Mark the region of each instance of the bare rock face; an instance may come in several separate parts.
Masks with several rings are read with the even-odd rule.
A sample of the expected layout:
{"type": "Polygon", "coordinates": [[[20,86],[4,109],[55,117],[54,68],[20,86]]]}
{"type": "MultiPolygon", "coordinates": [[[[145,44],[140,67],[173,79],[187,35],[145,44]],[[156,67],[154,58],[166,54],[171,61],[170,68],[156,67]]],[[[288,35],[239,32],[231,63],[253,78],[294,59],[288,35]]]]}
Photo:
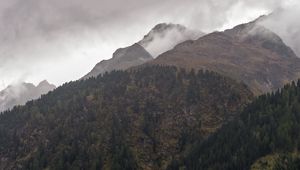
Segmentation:
{"type": "Polygon", "coordinates": [[[15,85],[8,86],[8,87],[0,92],[0,111],[4,111],[10,109],[11,109],[15,106],[19,105],[23,105],[28,101],[33,100],[38,98],[42,95],[47,93],[52,90],[56,88],[55,85],[53,85],[44,80],[37,86],[34,85],[30,83],[23,83],[15,85]]]}
{"type": "Polygon", "coordinates": [[[148,61],[152,60],[153,58],[143,47],[138,44],[134,44],[134,45],[124,48],[117,49],[113,56],[114,57],[108,60],[104,60],[97,64],[90,73],[83,77],[83,79],[86,79],[91,77],[95,77],[106,72],[110,72],[114,70],[125,70],[131,67],[143,64],[148,61]]]}
{"type": "Polygon", "coordinates": [[[255,21],[247,24],[243,24],[222,32],[215,32],[202,37],[195,41],[187,41],[177,45],[174,49],[163,54],[149,64],[170,65],[174,65],[179,67],[210,70],[215,71],[243,82],[247,84],[255,94],[259,94],[272,91],[283,86],[285,84],[300,77],[300,60],[295,54],[292,49],[285,45],[281,38],[274,33],[264,27],[259,25],[255,21]]]}

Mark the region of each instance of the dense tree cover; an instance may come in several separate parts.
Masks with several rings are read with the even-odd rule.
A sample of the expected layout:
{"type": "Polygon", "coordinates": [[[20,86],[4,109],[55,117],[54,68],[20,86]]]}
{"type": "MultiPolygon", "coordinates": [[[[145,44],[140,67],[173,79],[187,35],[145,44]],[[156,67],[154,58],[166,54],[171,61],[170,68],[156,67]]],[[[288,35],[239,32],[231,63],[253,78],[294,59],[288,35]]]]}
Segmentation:
{"type": "Polygon", "coordinates": [[[214,132],[224,123],[232,119],[252,98],[252,94],[246,86],[212,72],[204,71],[186,71],[171,67],[152,66],[129,71],[116,71],[83,81],[70,82],[45,95],[41,99],[29,102],[24,106],[15,108],[0,115],[0,169],[111,169],[115,170],[124,169],[165,169],[170,162],[175,162],[188,151],[193,143],[202,139],[214,132]]]}
{"type": "Polygon", "coordinates": [[[276,170],[299,170],[300,168],[300,160],[299,155],[294,156],[291,154],[281,154],[275,161],[273,169],[276,170]]]}
{"type": "Polygon", "coordinates": [[[276,164],[273,169],[300,169],[300,166],[298,153],[300,145],[300,81],[297,83],[292,83],[273,93],[260,96],[249,105],[237,119],[225,125],[216,133],[207,140],[194,146],[194,149],[188,155],[183,162],[184,166],[188,169],[249,169],[254,162],[264,156],[272,154],[280,154],[281,156],[275,160],[276,164]],[[291,153],[295,154],[297,156],[291,157],[291,153]]]}

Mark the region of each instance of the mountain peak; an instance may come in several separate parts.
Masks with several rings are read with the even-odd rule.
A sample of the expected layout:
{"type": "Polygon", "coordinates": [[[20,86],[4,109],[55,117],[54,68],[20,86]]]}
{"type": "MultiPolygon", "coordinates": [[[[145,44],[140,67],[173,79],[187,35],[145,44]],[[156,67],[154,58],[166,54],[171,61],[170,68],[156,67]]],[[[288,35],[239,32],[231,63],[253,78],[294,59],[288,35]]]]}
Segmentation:
{"type": "Polygon", "coordinates": [[[42,86],[49,85],[51,84],[46,80],[41,81],[38,85],[38,86],[42,86]]]}
{"type": "Polygon", "coordinates": [[[189,68],[211,70],[231,77],[238,80],[242,81],[250,87],[255,94],[259,94],[271,91],[281,87],[289,81],[295,80],[299,77],[300,71],[299,65],[300,61],[292,50],[283,42],[279,36],[266,28],[256,23],[259,20],[264,19],[262,18],[249,23],[239,25],[223,32],[215,32],[204,36],[194,41],[187,41],[177,45],[174,49],[160,55],[153,61],[149,64],[168,65],[174,65],[183,68],[189,68]]]}
{"type": "Polygon", "coordinates": [[[113,54],[112,58],[108,60],[104,60],[97,64],[87,75],[82,78],[85,79],[92,77],[97,77],[97,76],[106,72],[110,72],[114,70],[124,70],[129,68],[132,67],[143,64],[148,61],[152,60],[153,58],[142,46],[136,43],[128,47],[122,48],[117,49],[113,54]]]}
{"type": "Polygon", "coordinates": [[[176,30],[177,31],[182,32],[188,29],[184,26],[179,24],[165,23],[159,23],[152,28],[148,34],[146,34],[142,40],[137,43],[144,47],[148,46],[154,39],[159,37],[162,38],[166,35],[168,31],[172,30],[176,30]]]}
{"type": "Polygon", "coordinates": [[[176,28],[180,30],[183,30],[188,29],[184,26],[179,24],[167,23],[160,23],[158,24],[152,28],[152,31],[156,32],[160,32],[164,31],[168,29],[171,29],[176,28]]]}
{"type": "Polygon", "coordinates": [[[145,48],[154,58],[163,53],[173,48],[178,44],[188,40],[195,40],[204,35],[204,33],[200,31],[189,29],[188,28],[184,26],[179,24],[165,23],[160,23],[153,27],[148,34],[146,34],[142,40],[137,43],[141,45],[141,46],[145,48]]]}
{"type": "Polygon", "coordinates": [[[46,80],[41,81],[36,87],[36,91],[37,90],[39,94],[45,94],[52,90],[56,88],[56,86],[52,84],[51,84],[46,80]]]}
{"type": "Polygon", "coordinates": [[[160,54],[169,50],[173,48],[177,44],[187,40],[193,40],[198,38],[204,34],[201,32],[188,29],[186,27],[179,24],[165,23],[160,23],[153,27],[148,34],[144,36],[142,40],[130,46],[124,48],[120,48],[115,51],[112,58],[108,60],[104,60],[100,62],[85,76],[81,79],[86,79],[90,77],[95,77],[101,74],[115,70],[124,70],[136,66],[140,65],[152,60],[160,54]]]}
{"type": "Polygon", "coordinates": [[[271,51],[283,57],[296,58],[298,58],[297,57],[293,50],[285,44],[281,38],[276,34],[270,30],[260,24],[260,22],[264,20],[267,16],[260,16],[260,17],[253,21],[248,23],[242,24],[237,26],[232,29],[225,30],[224,33],[237,40],[241,42],[243,42],[251,44],[255,46],[258,46],[271,51]]]}
{"type": "Polygon", "coordinates": [[[56,88],[56,87],[48,82],[49,81],[43,80],[45,81],[40,82],[38,86],[33,85],[35,84],[23,82],[17,84],[11,85],[10,85],[5,89],[1,91],[0,92],[0,112],[5,110],[10,109],[17,105],[23,105],[28,101],[33,100],[38,98],[42,95],[47,93],[52,90],[56,88]]]}
{"type": "Polygon", "coordinates": [[[117,49],[113,54],[113,58],[118,59],[129,59],[129,56],[132,59],[137,59],[141,58],[152,59],[153,57],[146,51],[145,50],[142,46],[137,43],[134,44],[128,47],[122,48],[117,49]],[[143,53],[148,55],[139,55],[143,53]],[[124,58],[125,57],[127,58],[124,58]]]}

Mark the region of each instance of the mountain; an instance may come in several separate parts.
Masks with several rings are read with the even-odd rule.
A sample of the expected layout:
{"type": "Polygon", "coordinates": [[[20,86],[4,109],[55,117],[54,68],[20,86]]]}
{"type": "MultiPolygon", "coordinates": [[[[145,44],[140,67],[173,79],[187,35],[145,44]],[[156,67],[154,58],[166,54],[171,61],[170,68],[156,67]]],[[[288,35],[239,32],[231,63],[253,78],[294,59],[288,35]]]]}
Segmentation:
{"type": "Polygon", "coordinates": [[[155,58],[159,55],[173,48],[178,44],[183,42],[187,40],[195,40],[204,35],[204,33],[200,31],[190,29],[182,25],[169,23],[170,24],[164,23],[160,23],[162,24],[158,24],[153,28],[151,30],[148,34],[144,36],[144,37],[141,41],[137,42],[142,46],[155,58]]]}
{"type": "Polygon", "coordinates": [[[255,94],[261,94],[265,92],[269,92],[277,89],[281,87],[285,84],[297,79],[300,75],[300,60],[290,48],[286,46],[279,36],[253,21],[249,23],[236,26],[232,29],[226,30],[223,32],[214,32],[204,36],[194,41],[187,41],[177,45],[174,49],[164,53],[148,64],[163,65],[172,65],[184,68],[205,69],[214,71],[237,80],[242,81],[248,85],[255,94]]]}
{"type": "Polygon", "coordinates": [[[0,92],[0,111],[4,111],[8,109],[12,109],[14,106],[19,105],[24,105],[27,101],[39,98],[42,95],[47,93],[52,90],[56,88],[54,85],[50,84],[45,80],[41,82],[36,86],[30,83],[22,83],[15,85],[8,86],[8,87],[0,92]]]}
{"type": "Polygon", "coordinates": [[[106,72],[110,72],[113,70],[125,70],[131,67],[138,66],[152,60],[160,54],[173,48],[177,44],[182,42],[188,40],[196,39],[205,34],[198,31],[191,30],[181,25],[177,24],[170,24],[162,23],[157,25],[140,41],[131,46],[124,48],[119,49],[114,53],[112,58],[108,60],[104,60],[97,64],[87,75],[82,78],[85,79],[92,77],[95,77],[106,72]]]}
{"type": "Polygon", "coordinates": [[[136,44],[133,45],[125,48],[121,48],[117,50],[114,53],[112,58],[108,60],[104,60],[97,64],[87,75],[82,78],[85,79],[92,77],[96,77],[100,74],[104,74],[106,72],[110,72],[114,70],[125,70],[131,67],[140,65],[145,63],[148,61],[152,60],[153,58],[143,47],[136,43],[136,44]]]}
{"type": "Polygon", "coordinates": [[[300,128],[300,81],[293,83],[287,85],[283,88],[271,94],[262,95],[255,100],[244,110],[242,114],[233,121],[229,123],[207,140],[194,146],[182,162],[173,163],[177,169],[179,164],[183,164],[181,168],[192,169],[222,169],[226,170],[233,169],[269,169],[280,170],[285,169],[292,170],[296,170],[300,168],[300,161],[299,146],[300,138],[299,134],[300,128]]]}
{"type": "MultiPolygon", "coordinates": [[[[155,41],[156,33],[166,29],[165,25],[158,26],[141,41],[129,47],[117,50],[111,59],[98,64],[90,78],[67,83],[36,100],[28,102],[25,106],[18,106],[0,115],[0,169],[98,169],[129,170],[144,169],[148,170],[211,169],[299,169],[300,161],[299,146],[300,114],[300,82],[284,86],[281,90],[254,98],[255,95],[274,90],[299,76],[300,60],[290,48],[274,33],[257,23],[259,19],[250,23],[239,25],[223,32],[214,32],[198,39],[183,42],[153,60],[147,49],[148,45],[155,41]],[[141,58],[150,60],[134,65],[128,66],[141,58]]],[[[28,88],[35,87],[29,84],[28,88]]]]}
{"type": "Polygon", "coordinates": [[[213,72],[196,71],[187,71],[173,67],[152,66],[128,71],[116,71],[83,81],[78,81],[65,84],[37,100],[29,102],[24,107],[17,107],[10,111],[0,115],[0,169],[114,169],[118,170],[153,169],[158,170],[163,169],[174,160],[184,156],[190,149],[194,141],[201,141],[221,127],[225,123],[235,118],[244,106],[252,100],[253,96],[246,86],[242,84],[213,72]]]}
{"type": "Polygon", "coordinates": [[[300,56],[300,35],[299,22],[297,22],[298,12],[298,11],[297,7],[293,8],[280,8],[274,11],[263,19],[264,20],[261,20],[260,24],[271,30],[281,37],[285,43],[293,49],[298,56],[300,56]]]}

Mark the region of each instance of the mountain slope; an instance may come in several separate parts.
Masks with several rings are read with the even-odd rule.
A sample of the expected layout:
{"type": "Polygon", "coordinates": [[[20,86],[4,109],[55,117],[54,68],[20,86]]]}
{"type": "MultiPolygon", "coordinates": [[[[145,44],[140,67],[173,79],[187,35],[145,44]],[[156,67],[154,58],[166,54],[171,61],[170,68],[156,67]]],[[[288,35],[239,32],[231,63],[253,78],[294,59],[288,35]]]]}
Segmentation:
{"type": "Polygon", "coordinates": [[[202,140],[215,131],[224,123],[234,118],[244,105],[252,99],[252,94],[246,86],[212,72],[188,72],[171,67],[156,67],[143,68],[132,71],[115,71],[96,78],[65,84],[38,100],[27,103],[25,107],[18,107],[0,116],[0,169],[44,169],[129,169],[164,169],[173,159],[177,159],[187,152],[194,141],[202,140]]]}
{"type": "Polygon", "coordinates": [[[288,85],[274,93],[265,95],[259,97],[245,109],[239,118],[225,126],[221,130],[204,142],[195,147],[186,158],[184,163],[187,169],[248,169],[252,168],[265,169],[269,168],[274,169],[284,169],[295,170],[300,168],[300,163],[299,146],[300,138],[299,134],[300,126],[300,80],[297,84],[293,83],[288,85]]]}
{"type": "Polygon", "coordinates": [[[133,45],[125,48],[121,48],[117,50],[114,53],[112,58],[108,60],[104,60],[97,64],[87,75],[82,78],[85,79],[92,77],[96,77],[100,74],[102,74],[106,72],[110,72],[114,70],[125,70],[131,67],[140,65],[145,63],[148,61],[152,60],[153,58],[143,47],[138,44],[133,45]]]}
{"type": "Polygon", "coordinates": [[[17,105],[24,105],[27,101],[39,98],[42,95],[47,93],[52,90],[56,88],[54,85],[50,84],[46,81],[42,81],[36,86],[30,83],[22,83],[17,85],[9,86],[5,89],[0,92],[0,111],[4,111],[8,109],[10,109],[17,105]]]}
{"type": "Polygon", "coordinates": [[[109,72],[113,70],[125,70],[131,67],[138,66],[152,60],[160,54],[171,49],[176,45],[184,41],[189,40],[196,39],[205,34],[201,33],[203,32],[191,30],[181,25],[177,24],[170,24],[162,23],[157,25],[146,35],[145,35],[143,39],[137,43],[131,46],[124,48],[119,49],[114,53],[112,58],[108,60],[104,60],[99,63],[94,67],[90,73],[83,77],[84,80],[91,77],[95,77],[106,72],[109,72]]]}
{"type": "Polygon", "coordinates": [[[170,65],[174,65],[179,67],[212,70],[246,83],[250,87],[254,93],[259,94],[271,91],[281,87],[285,84],[300,77],[300,60],[289,47],[287,47],[279,37],[267,29],[259,25],[258,26],[255,21],[247,24],[240,25],[230,30],[227,30],[223,32],[215,32],[202,37],[195,41],[187,41],[178,45],[172,50],[161,55],[149,64],[170,65]]]}

